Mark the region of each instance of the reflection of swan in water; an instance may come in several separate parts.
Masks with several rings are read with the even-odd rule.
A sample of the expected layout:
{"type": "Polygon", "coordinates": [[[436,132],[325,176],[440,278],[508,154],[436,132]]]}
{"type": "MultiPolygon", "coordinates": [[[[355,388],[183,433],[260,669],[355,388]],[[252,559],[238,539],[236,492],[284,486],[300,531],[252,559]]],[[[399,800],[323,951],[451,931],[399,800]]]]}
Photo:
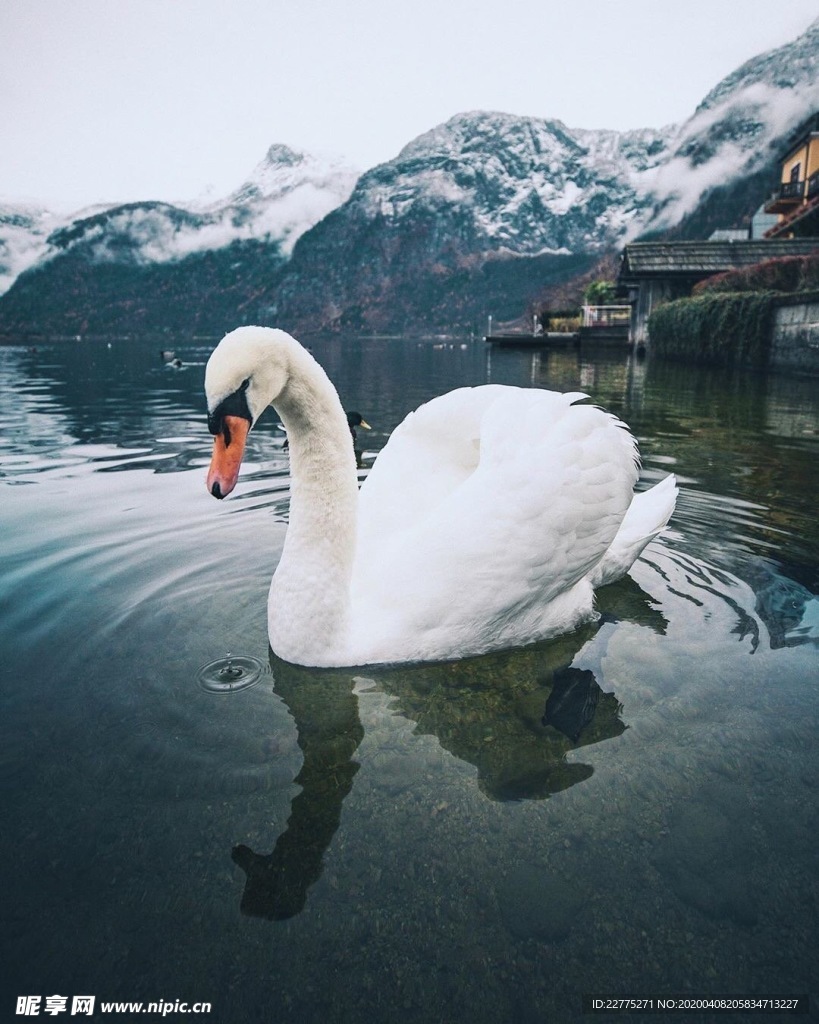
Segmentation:
{"type": "Polygon", "coordinates": [[[269,641],[277,655],[292,663],[324,667],[444,660],[515,648],[564,633],[593,618],[594,589],[622,577],[671,516],[678,492],[673,477],[636,496],[636,442],[621,422],[593,406],[576,404],[586,395],[492,385],[458,389],[419,408],[395,430],[360,491],[348,426],[338,395],[320,365],[289,334],[266,328],[244,326],[225,336],[209,358],[205,376],[209,428],[215,440],[207,485],[212,496],[224,499],[237,483],[246,435],[269,404],[277,408],[290,442],[292,482],[290,520],[283,552],[271,584],[268,612],[269,641]]]}
{"type": "MultiPolygon", "coordinates": [[[[287,826],[270,854],[258,854],[242,844],[234,848],[233,859],[246,875],[242,912],[271,919],[290,918],[304,907],[308,889],[320,877],[325,853],[340,822],[342,806],[360,766],[353,758],[364,733],[359,711],[359,695],[373,689],[391,697],[390,711],[416,722],[415,733],[434,736],[444,750],[476,767],[478,785],[484,794],[494,800],[542,799],[591,777],[592,767],[566,759],[569,751],[619,735],[624,729],[616,696],[603,692],[591,672],[567,667],[599,632],[597,625],[589,625],[574,634],[518,651],[497,653],[465,661],[367,670],[366,678],[341,669],[318,672],[288,664],[270,654],[276,690],[294,718],[304,762],[295,780],[303,789],[293,800],[287,826]]],[[[629,578],[601,592],[601,623],[614,623],[624,616],[661,634],[666,622],[629,578]]]]}
{"type": "Polygon", "coordinates": [[[279,662],[271,657],[278,692],[295,720],[304,763],[294,781],[303,788],[292,802],[286,830],[280,835],[271,854],[262,857],[241,844],[233,849],[232,858],[247,876],[241,907],[244,913],[271,919],[284,919],[296,914],[303,908],[308,888],[321,876],[323,856],[339,824],[343,800],[349,792],[359,764],[352,759],[364,734],[358,711],[358,699],[353,690],[353,682],[348,672],[308,672],[279,662]]]}

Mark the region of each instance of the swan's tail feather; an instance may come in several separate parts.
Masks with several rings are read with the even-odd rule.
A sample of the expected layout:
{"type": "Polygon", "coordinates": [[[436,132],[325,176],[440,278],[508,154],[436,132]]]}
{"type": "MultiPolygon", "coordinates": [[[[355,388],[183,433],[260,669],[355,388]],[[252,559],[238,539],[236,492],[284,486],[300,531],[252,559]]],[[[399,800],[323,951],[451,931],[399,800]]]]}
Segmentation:
{"type": "Polygon", "coordinates": [[[635,496],[608,551],[589,575],[594,588],[616,581],[625,574],[651,540],[663,532],[674,510],[678,494],[678,487],[674,475],[670,475],[650,489],[635,496]]]}

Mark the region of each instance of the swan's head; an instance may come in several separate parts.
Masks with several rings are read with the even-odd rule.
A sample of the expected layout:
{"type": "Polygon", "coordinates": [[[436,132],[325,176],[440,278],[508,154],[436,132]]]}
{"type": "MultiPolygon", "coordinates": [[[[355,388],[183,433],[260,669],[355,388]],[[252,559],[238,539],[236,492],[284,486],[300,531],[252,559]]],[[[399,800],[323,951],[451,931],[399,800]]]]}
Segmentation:
{"type": "Polygon", "coordinates": [[[282,331],[261,327],[241,327],[225,336],[210,356],[205,373],[205,389],[207,401],[209,430],[214,436],[214,449],[207,480],[208,491],[218,498],[223,498],[232,491],[237,481],[248,432],[267,406],[274,402],[286,385],[289,377],[289,348],[297,343],[282,331]]]}

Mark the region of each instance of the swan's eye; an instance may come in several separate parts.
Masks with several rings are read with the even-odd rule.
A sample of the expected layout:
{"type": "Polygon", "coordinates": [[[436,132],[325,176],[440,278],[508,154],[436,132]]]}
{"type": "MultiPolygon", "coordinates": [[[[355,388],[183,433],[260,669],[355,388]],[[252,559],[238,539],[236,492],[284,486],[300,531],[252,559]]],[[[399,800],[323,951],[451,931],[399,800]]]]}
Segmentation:
{"type": "MultiPolygon", "coordinates": [[[[247,378],[236,390],[225,398],[208,416],[208,427],[211,434],[215,436],[225,431],[224,417],[228,415],[240,417],[245,419],[252,424],[253,418],[250,412],[246,394],[250,382],[247,378]]],[[[226,435],[226,444],[229,444],[229,435],[226,435]]]]}

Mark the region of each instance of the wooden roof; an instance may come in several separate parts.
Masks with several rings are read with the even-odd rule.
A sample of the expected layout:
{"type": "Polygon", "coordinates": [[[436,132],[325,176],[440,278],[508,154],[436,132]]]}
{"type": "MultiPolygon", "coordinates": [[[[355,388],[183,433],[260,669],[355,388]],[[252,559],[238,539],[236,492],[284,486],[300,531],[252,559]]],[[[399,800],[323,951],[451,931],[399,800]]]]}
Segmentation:
{"type": "Polygon", "coordinates": [[[634,279],[649,277],[673,277],[678,276],[701,277],[754,264],[777,257],[804,255],[819,252],[819,238],[792,239],[763,239],[736,241],[635,242],[625,247],[621,259],[619,280],[624,283],[634,279]]]}

